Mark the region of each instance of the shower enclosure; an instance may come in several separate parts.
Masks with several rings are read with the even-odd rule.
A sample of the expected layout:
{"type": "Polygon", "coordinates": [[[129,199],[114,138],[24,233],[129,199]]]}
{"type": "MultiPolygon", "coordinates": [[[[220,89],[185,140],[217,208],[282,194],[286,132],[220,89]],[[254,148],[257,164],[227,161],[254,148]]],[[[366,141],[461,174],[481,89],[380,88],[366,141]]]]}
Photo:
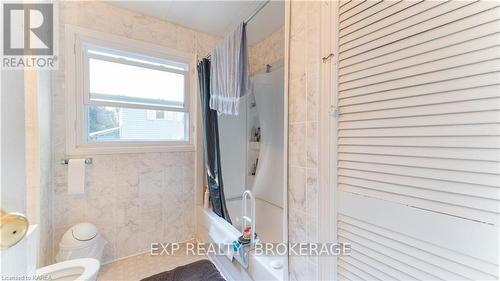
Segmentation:
{"type": "MultiPolygon", "coordinates": [[[[286,209],[284,191],[286,187],[285,178],[285,111],[284,70],[277,62],[270,72],[256,74],[251,77],[252,91],[240,99],[240,112],[238,116],[219,115],[218,120],[220,147],[221,172],[226,204],[231,223],[219,216],[210,209],[198,209],[197,222],[198,220],[197,236],[200,241],[211,243],[232,245],[242,233],[243,205],[242,196],[247,189],[255,200],[255,216],[248,208],[245,216],[251,215],[251,224],[261,243],[287,243],[286,225],[286,209]]],[[[232,256],[230,252],[220,255],[210,255],[211,260],[232,280],[284,280],[287,270],[287,255],[256,254],[252,250],[243,264],[232,261],[232,256]]]]}
{"type": "Polygon", "coordinates": [[[227,206],[232,222],[236,229],[241,229],[241,196],[245,190],[250,190],[256,199],[256,231],[262,242],[283,242],[283,190],[284,170],[283,166],[284,148],[284,72],[281,66],[269,72],[257,74],[251,77],[252,92],[242,98],[240,106],[242,110],[238,116],[231,116],[223,115],[219,116],[219,129],[222,171],[227,206]]]}
{"type": "MultiPolygon", "coordinates": [[[[204,242],[231,245],[242,235],[242,226],[251,226],[251,234],[254,230],[261,243],[286,243],[288,239],[286,228],[287,221],[286,196],[286,127],[285,120],[287,112],[285,87],[286,69],[285,65],[286,41],[285,3],[280,1],[264,1],[247,27],[249,80],[249,89],[238,100],[239,111],[237,115],[220,114],[212,124],[217,123],[218,161],[222,199],[227,210],[226,215],[221,215],[208,208],[199,208],[197,216],[197,239],[204,242]],[[254,208],[243,209],[243,194],[247,194],[245,204],[254,208]]],[[[252,249],[242,256],[240,251],[233,251],[240,256],[233,258],[233,253],[230,249],[222,254],[209,255],[213,262],[230,280],[286,280],[288,261],[286,255],[272,254],[259,254],[252,249]]]]}

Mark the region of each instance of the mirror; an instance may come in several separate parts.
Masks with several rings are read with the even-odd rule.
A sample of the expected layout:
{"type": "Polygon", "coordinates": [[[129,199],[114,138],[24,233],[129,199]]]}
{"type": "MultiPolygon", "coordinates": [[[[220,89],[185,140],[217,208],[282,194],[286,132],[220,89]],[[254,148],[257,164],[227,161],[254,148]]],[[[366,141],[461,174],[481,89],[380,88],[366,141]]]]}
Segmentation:
{"type": "Polygon", "coordinates": [[[247,25],[247,34],[250,69],[250,91],[240,99],[239,112],[238,116],[224,115],[218,116],[221,163],[224,192],[227,207],[232,224],[240,231],[242,223],[242,195],[245,190],[250,190],[255,198],[256,216],[256,231],[261,241],[268,242],[283,242],[283,202],[284,180],[284,47],[284,2],[269,2],[247,25]]]}

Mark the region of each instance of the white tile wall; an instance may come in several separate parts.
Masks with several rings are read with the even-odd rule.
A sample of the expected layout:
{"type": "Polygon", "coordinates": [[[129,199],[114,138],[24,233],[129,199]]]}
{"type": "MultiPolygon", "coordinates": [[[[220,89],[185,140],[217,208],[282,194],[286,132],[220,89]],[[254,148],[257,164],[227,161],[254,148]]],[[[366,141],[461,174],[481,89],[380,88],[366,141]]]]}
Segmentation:
{"type": "Polygon", "coordinates": [[[98,228],[109,243],[105,251],[105,261],[132,255],[148,250],[150,242],[170,242],[189,240],[194,234],[194,152],[158,153],[107,155],[87,155],[95,161],[87,170],[86,195],[67,195],[67,167],[59,164],[59,160],[65,157],[65,118],[64,35],[64,25],[69,24],[151,43],[204,56],[216,43],[219,38],[97,1],[83,2],[59,1],[59,35],[60,65],[53,78],[53,133],[52,137],[53,145],[53,213],[52,222],[54,231],[53,238],[54,256],[57,252],[59,240],[64,232],[72,225],[84,221],[96,224],[98,228]]]}
{"type": "Polygon", "coordinates": [[[263,40],[249,47],[249,55],[250,71],[251,75],[262,72],[264,72],[266,68],[266,64],[274,64],[283,60],[285,47],[284,44],[284,27],[282,27],[263,40]]]}
{"type": "MultiPolygon", "coordinates": [[[[320,1],[292,1],[291,5],[289,91],[289,190],[288,194],[289,206],[289,242],[318,242],[318,151],[319,143],[318,128],[319,114],[318,103],[319,99],[320,37],[320,1]]],[[[290,280],[318,280],[318,257],[291,256],[289,263],[289,274],[290,280]]]]}

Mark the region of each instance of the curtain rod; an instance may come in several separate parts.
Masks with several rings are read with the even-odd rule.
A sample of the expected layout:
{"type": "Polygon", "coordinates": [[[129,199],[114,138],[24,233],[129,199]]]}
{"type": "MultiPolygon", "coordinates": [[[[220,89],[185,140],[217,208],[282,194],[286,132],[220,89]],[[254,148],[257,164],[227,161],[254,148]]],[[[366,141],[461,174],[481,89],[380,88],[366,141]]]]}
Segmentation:
{"type": "MultiPolygon", "coordinates": [[[[244,22],[246,24],[252,20],[270,1],[271,3],[271,0],[267,0],[259,6],[244,22]]],[[[210,59],[210,52],[208,55],[203,58],[210,59]]]]}
{"type": "Polygon", "coordinates": [[[250,16],[243,22],[246,24],[254,18],[268,3],[272,1],[270,0],[266,0],[265,2],[261,4],[261,6],[256,9],[251,16],[250,16]]]}

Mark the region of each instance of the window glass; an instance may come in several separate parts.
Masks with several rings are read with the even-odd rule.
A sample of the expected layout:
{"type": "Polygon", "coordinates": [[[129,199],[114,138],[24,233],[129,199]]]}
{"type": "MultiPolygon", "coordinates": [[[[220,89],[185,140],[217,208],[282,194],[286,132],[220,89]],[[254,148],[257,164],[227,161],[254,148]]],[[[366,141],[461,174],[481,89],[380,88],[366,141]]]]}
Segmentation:
{"type": "Polygon", "coordinates": [[[90,99],[94,101],[106,101],[139,104],[145,104],[165,106],[180,108],[184,107],[185,76],[182,74],[154,69],[90,58],[89,61],[89,83],[90,99]]]}

